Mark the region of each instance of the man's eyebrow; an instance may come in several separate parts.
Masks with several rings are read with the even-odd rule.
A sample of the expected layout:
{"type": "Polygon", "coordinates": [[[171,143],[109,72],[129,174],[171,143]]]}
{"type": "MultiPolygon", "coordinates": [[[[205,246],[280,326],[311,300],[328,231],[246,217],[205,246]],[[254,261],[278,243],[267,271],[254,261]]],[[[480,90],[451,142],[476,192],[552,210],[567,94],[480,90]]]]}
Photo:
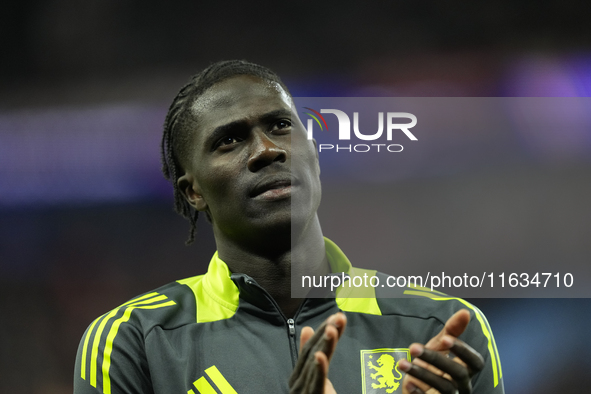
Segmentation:
{"type": "MultiPolygon", "coordinates": [[[[235,131],[246,127],[248,122],[245,120],[238,120],[217,127],[213,130],[207,138],[208,142],[217,140],[217,139],[222,137],[231,131],[235,131]]],[[[272,121],[282,117],[286,117],[291,118],[292,114],[292,111],[288,109],[278,109],[266,113],[260,116],[260,120],[264,123],[268,123],[272,121]]]]}
{"type": "Polygon", "coordinates": [[[286,117],[291,118],[292,114],[292,111],[287,109],[279,109],[277,110],[271,111],[261,116],[261,120],[264,122],[268,122],[282,117],[286,117]]]}

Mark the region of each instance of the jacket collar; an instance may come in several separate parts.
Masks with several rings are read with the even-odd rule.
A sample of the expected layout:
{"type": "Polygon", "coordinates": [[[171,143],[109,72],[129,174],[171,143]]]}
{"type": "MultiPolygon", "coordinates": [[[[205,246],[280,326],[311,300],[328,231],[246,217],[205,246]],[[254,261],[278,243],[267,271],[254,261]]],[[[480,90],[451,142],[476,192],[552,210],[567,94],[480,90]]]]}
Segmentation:
{"type": "MultiPolygon", "coordinates": [[[[227,265],[219,256],[217,250],[211,259],[207,273],[203,276],[203,287],[207,294],[215,301],[222,304],[231,309],[237,310],[239,299],[240,287],[246,286],[254,284],[254,280],[247,275],[238,273],[232,274],[227,265]]],[[[339,273],[343,272],[349,274],[352,269],[351,263],[339,247],[332,241],[324,236],[326,254],[332,273],[339,273]]]]}
{"type": "MultiPolygon", "coordinates": [[[[210,322],[229,318],[233,316],[238,308],[240,300],[241,287],[244,296],[256,299],[259,306],[266,310],[270,307],[268,297],[258,297],[262,289],[246,274],[232,274],[227,265],[216,252],[211,260],[206,274],[177,281],[181,284],[189,286],[195,295],[197,314],[197,322],[210,322]]],[[[341,310],[351,312],[360,312],[374,314],[381,314],[375,295],[375,289],[371,287],[365,288],[359,288],[343,285],[336,290],[336,302],[341,310]]],[[[327,257],[333,274],[342,274],[347,277],[356,276],[375,275],[377,271],[354,268],[348,259],[339,247],[328,239],[324,238],[327,257]]]]}

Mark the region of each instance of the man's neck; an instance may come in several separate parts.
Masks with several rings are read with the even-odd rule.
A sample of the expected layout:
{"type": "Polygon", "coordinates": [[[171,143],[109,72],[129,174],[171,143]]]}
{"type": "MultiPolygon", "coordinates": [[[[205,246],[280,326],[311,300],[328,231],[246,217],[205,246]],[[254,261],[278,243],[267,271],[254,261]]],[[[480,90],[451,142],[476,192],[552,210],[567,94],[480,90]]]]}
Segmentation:
{"type": "MultiPolygon", "coordinates": [[[[302,298],[292,298],[291,286],[292,276],[292,264],[298,268],[297,272],[315,276],[326,275],[330,273],[330,269],[326,255],[324,240],[317,217],[314,222],[298,237],[284,243],[284,248],[254,248],[250,245],[242,245],[227,241],[223,236],[216,234],[216,239],[219,257],[227,264],[232,273],[244,273],[255,279],[258,284],[270,294],[287,317],[293,317],[303,300],[302,298]]],[[[272,241],[266,240],[268,246],[272,246],[272,241]]],[[[291,234],[285,235],[291,238],[291,234]]]]}

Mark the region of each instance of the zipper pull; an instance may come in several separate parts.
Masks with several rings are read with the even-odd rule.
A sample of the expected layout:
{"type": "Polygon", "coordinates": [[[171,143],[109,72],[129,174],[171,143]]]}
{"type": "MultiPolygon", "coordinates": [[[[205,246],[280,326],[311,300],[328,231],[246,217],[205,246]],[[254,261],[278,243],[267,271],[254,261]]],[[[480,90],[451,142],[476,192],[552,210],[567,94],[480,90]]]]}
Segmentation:
{"type": "Polygon", "coordinates": [[[291,318],[287,320],[287,322],[289,326],[289,332],[291,336],[294,336],[295,334],[295,323],[293,319],[291,318]]]}

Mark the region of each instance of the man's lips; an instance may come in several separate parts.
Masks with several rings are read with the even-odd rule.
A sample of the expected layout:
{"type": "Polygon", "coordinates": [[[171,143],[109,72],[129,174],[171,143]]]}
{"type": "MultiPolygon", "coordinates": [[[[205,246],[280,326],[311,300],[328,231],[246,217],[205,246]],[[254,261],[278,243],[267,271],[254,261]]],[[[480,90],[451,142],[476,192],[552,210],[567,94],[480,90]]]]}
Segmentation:
{"type": "Polygon", "coordinates": [[[288,175],[274,175],[272,176],[266,177],[255,185],[250,194],[250,198],[256,198],[271,199],[282,198],[291,195],[292,178],[288,175]]]}

